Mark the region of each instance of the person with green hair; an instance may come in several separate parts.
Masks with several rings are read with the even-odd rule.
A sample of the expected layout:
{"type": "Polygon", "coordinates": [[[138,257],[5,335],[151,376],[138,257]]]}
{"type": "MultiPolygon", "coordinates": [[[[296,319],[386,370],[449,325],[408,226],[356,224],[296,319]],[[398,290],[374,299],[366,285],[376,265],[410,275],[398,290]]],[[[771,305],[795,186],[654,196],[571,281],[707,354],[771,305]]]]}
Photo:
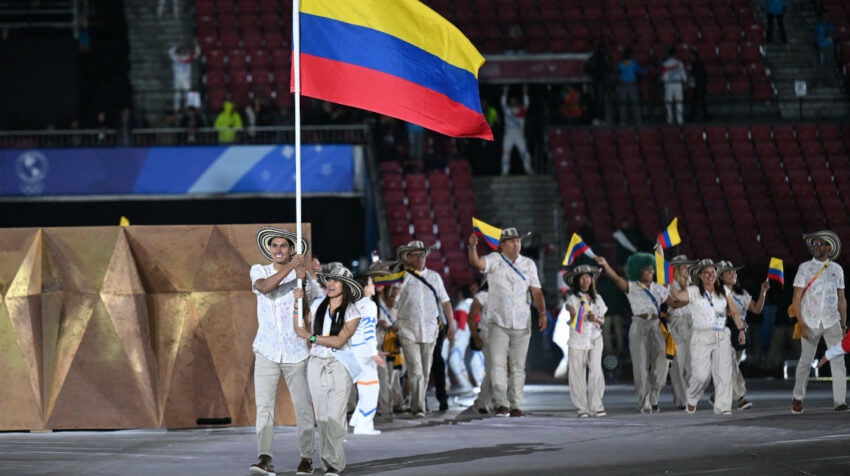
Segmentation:
{"type": "Polygon", "coordinates": [[[661,313],[661,305],[665,303],[672,307],[678,305],[670,296],[668,288],[654,281],[655,259],[652,254],[639,252],[630,256],[626,263],[626,280],[619,276],[604,257],[597,257],[596,261],[604,270],[622,292],[626,293],[633,315],[629,331],[629,344],[637,403],[637,410],[643,413],[658,413],[660,409],[658,403],[660,391],[666,383],[668,368],[665,337],[662,333],[659,321],[661,313]]]}

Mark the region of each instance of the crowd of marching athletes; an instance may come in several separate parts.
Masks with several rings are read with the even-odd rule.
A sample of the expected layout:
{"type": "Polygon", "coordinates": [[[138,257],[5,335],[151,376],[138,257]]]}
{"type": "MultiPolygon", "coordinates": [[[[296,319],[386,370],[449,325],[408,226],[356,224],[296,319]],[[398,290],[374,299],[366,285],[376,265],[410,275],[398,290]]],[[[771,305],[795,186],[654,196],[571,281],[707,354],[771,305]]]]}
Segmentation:
{"type": "MultiPolygon", "coordinates": [[[[424,418],[428,411],[447,410],[444,358],[461,385],[477,385],[480,390],[470,412],[521,418],[527,353],[532,332],[548,329],[546,307],[535,261],[521,254],[522,238],[515,228],[498,229],[479,221],[468,241],[468,262],[484,276],[453,309],[440,274],[424,266],[433,247],[416,240],[397,248],[394,261],[373,260],[369,269],[357,275],[340,263],[305,263],[310,242],[285,229],[264,226],[257,231],[257,247],[270,264],[252,266],[250,276],[257,303],[258,331],[253,345],[258,462],[250,466],[251,474],[273,474],[273,444],[276,398],[282,374],[295,412],[300,455],[297,474],[313,474],[313,456],[319,446],[321,466],[327,475],[339,474],[345,467],[343,443],[350,425],[354,435],[379,435],[373,421],[377,414],[390,419],[394,412],[409,411],[413,418],[424,418]],[[431,376],[436,383],[439,409],[427,409],[426,392],[431,376]],[[494,249],[484,256],[478,254],[479,235],[494,249]]],[[[774,259],[756,297],[743,290],[737,279],[738,267],[728,261],[692,260],[680,254],[667,261],[663,253],[679,239],[674,229],[675,241],[663,232],[651,253],[636,252],[627,259],[624,277],[575,236],[565,259],[564,296],[558,321],[569,328],[566,351],[570,396],[580,418],[605,417],[602,330],[609,310],[596,285],[603,271],[626,297],[633,316],[629,332],[637,412],[660,413],[659,394],[670,375],[675,406],[693,414],[710,383],[715,389],[709,400],[715,414],[724,415],[751,407],[739,365],[747,343],[746,312],[761,313],[772,279],[784,285],[782,263],[774,259]],[[583,254],[594,264],[578,264],[576,257],[583,254]]],[[[794,295],[788,313],[797,316],[801,350],[790,410],[801,413],[812,360],[822,338],[830,349],[817,365],[831,364],[835,411],[845,411],[846,373],[843,357],[850,349],[846,326],[843,268],[835,262],[842,246],[836,233],[824,230],[802,236],[813,258],[801,264],[793,281],[794,295]]]]}

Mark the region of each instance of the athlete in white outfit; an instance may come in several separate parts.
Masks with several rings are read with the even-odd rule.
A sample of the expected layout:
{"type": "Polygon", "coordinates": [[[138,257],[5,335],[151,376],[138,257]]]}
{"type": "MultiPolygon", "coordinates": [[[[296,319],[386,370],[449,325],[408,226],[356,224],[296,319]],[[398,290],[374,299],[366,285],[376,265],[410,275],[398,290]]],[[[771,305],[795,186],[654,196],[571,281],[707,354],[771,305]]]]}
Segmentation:
{"type": "Polygon", "coordinates": [[[199,44],[196,39],[192,53],[188,53],[182,44],[172,47],[167,51],[172,62],[174,95],[173,104],[173,108],[175,112],[180,110],[183,99],[192,88],[191,84],[192,64],[201,53],[199,44]]]}
{"type": "Polygon", "coordinates": [[[510,170],[510,159],[513,148],[516,147],[521,157],[526,174],[532,175],[534,172],[531,166],[531,157],[527,147],[524,132],[526,115],[529,106],[528,87],[524,85],[522,104],[518,99],[513,97],[508,102],[508,91],[509,87],[505,84],[501,98],[501,104],[504,116],[504,133],[502,159],[501,174],[503,176],[507,175],[510,170]]]}
{"type": "Polygon", "coordinates": [[[375,292],[375,287],[369,274],[355,278],[364,290],[364,298],[354,303],[361,315],[361,320],[351,340],[351,348],[358,361],[362,371],[356,381],[358,400],[357,405],[349,422],[353,429],[353,434],[376,435],[382,433],[375,429],[373,422],[377,407],[380,388],[377,366],[385,366],[384,359],[379,355],[376,336],[376,328],[378,309],[373,299],[375,292]]]}
{"type": "Polygon", "coordinates": [[[677,124],[683,124],[683,85],[687,78],[684,65],[676,56],[676,48],[671,48],[668,54],[668,58],[661,64],[661,80],[664,85],[664,91],[667,116],[667,123],[672,124],[674,120],[674,108],[675,110],[675,120],[677,124]]]}

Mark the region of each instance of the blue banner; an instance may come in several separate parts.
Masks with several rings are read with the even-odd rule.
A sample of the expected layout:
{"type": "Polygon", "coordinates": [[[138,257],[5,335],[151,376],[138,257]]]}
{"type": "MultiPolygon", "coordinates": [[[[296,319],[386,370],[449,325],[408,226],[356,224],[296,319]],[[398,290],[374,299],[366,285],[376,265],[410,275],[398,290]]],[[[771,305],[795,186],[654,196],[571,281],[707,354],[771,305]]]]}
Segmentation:
{"type": "MultiPolygon", "coordinates": [[[[253,146],[166,147],[144,148],[72,148],[64,149],[0,150],[0,196],[9,197],[36,196],[124,195],[196,195],[219,194],[295,194],[295,149],[292,145],[276,146],[257,145],[253,146]]],[[[355,163],[354,145],[311,145],[302,147],[302,193],[328,193],[351,192],[355,190],[355,163]]]]}

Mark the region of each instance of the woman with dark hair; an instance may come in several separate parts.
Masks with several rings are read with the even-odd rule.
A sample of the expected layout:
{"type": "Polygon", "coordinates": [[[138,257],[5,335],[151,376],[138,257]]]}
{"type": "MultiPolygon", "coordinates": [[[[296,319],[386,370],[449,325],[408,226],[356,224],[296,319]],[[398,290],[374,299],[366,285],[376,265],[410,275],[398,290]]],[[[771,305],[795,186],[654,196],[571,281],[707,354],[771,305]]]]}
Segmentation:
{"type": "MultiPolygon", "coordinates": [[[[680,302],[688,303],[693,323],[693,331],[691,339],[691,363],[686,412],[694,414],[698,401],[711,381],[715,387],[714,414],[730,415],[733,396],[732,381],[733,364],[732,359],[733,351],[730,331],[726,326],[727,313],[730,313],[737,329],[743,331],[743,323],[731,297],[727,295],[717,279],[717,267],[711,259],[702,259],[690,268],[691,279],[694,284],[683,290],[671,289],[671,296],[680,302]]],[[[745,342],[745,334],[741,331],[738,336],[738,343],[742,346],[745,342]]]]}
{"type": "MultiPolygon", "coordinates": [[[[740,316],[746,333],[746,315],[748,311],[754,314],[760,314],[764,306],[767,292],[770,287],[770,283],[768,279],[762,283],[758,300],[754,301],[751,295],[739,285],[737,273],[743,266],[734,267],[730,261],[719,261],[718,266],[718,276],[726,294],[732,297],[732,301],[740,316]]],[[[740,365],[745,349],[733,349],[733,375],[732,379],[733,389],[733,397],[737,397],[737,409],[742,410],[748,409],[753,406],[746,398],[746,384],[740,369],[740,365]]]]}
{"type": "Polygon", "coordinates": [[[599,417],[607,415],[602,402],[605,385],[602,364],[603,342],[601,328],[607,308],[602,298],[597,294],[595,283],[602,269],[587,265],[579,265],[564,275],[564,280],[569,288],[565,308],[571,315],[568,357],[570,394],[573,403],[577,408],[577,414],[580,419],[595,416],[599,417]]]}
{"type": "MultiPolygon", "coordinates": [[[[353,278],[351,271],[340,265],[324,273],[316,273],[320,282],[327,290],[327,295],[323,300],[315,302],[305,317],[303,327],[297,315],[292,322],[298,336],[308,340],[311,345],[307,373],[321,444],[321,459],[327,475],[336,475],[345,468],[345,456],[343,450],[343,441],[347,432],[346,417],[348,397],[353,380],[362,372],[348,342],[356,331],[361,319],[360,313],[355,303],[363,298],[363,289],[353,278]]],[[[304,298],[302,290],[295,290],[295,299],[304,298]]]]}

